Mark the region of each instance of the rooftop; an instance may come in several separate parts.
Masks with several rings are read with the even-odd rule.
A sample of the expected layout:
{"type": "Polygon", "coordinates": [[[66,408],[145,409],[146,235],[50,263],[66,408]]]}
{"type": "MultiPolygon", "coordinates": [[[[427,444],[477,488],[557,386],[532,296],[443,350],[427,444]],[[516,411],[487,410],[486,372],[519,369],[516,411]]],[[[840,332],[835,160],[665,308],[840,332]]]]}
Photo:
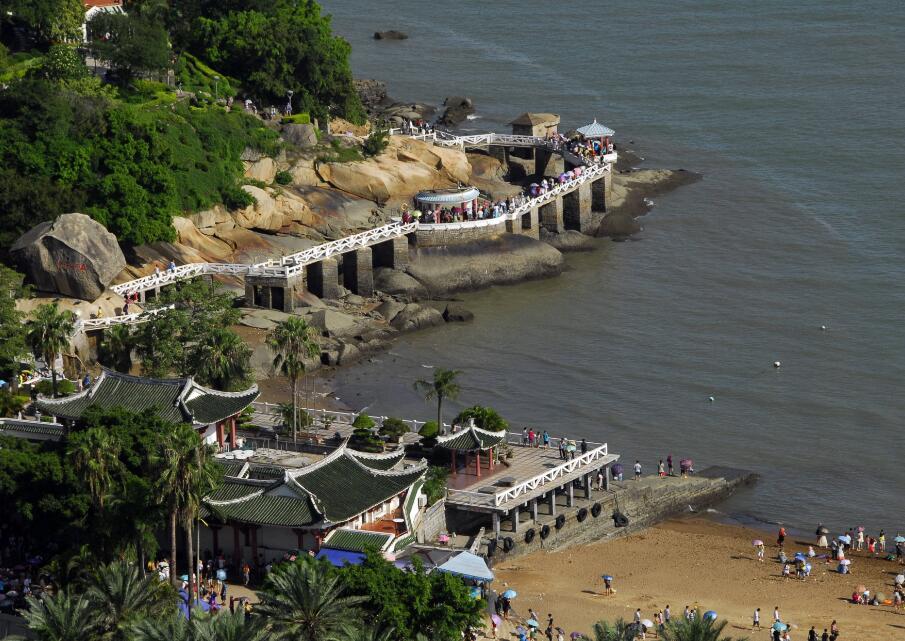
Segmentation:
{"type": "Polygon", "coordinates": [[[560,117],[558,114],[546,113],[535,113],[525,112],[517,117],[508,124],[513,125],[519,125],[532,126],[542,124],[555,125],[560,123],[560,117]]]}
{"type": "Polygon", "coordinates": [[[90,386],[81,392],[67,397],[54,399],[40,396],[35,403],[42,413],[70,420],[77,420],[89,407],[96,406],[104,410],[119,407],[133,412],[155,411],[161,419],[173,422],[184,422],[207,425],[221,421],[242,411],[259,395],[257,385],[240,392],[222,392],[199,385],[191,378],[160,379],[141,377],[105,370],[90,386]]]}
{"type": "Polygon", "coordinates": [[[500,444],[506,440],[506,431],[496,432],[485,430],[472,426],[462,430],[437,438],[437,445],[442,448],[449,450],[466,451],[486,450],[500,444]]]}

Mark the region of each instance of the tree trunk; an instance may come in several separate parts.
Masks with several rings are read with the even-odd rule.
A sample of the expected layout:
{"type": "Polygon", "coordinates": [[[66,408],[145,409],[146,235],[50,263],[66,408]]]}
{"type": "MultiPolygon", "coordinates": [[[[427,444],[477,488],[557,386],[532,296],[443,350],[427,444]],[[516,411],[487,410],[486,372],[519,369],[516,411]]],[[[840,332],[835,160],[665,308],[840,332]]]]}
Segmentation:
{"type": "Polygon", "coordinates": [[[297,408],[298,386],[298,378],[294,377],[292,380],[292,396],[293,418],[293,442],[297,442],[297,408]]]}
{"type": "Polygon", "coordinates": [[[437,400],[438,398],[438,434],[443,434],[442,413],[442,404],[443,400],[442,396],[438,395],[437,400]]]}
{"type": "Polygon", "coordinates": [[[57,376],[55,368],[55,353],[51,357],[50,365],[52,381],[52,397],[55,398],[57,397],[57,376]]]}
{"type": "Polygon", "coordinates": [[[170,517],[170,582],[172,586],[176,587],[176,578],[177,574],[176,569],[176,540],[177,536],[176,532],[177,528],[177,514],[175,508],[171,510],[170,517]]]}
{"type": "Polygon", "coordinates": [[[189,567],[187,572],[188,582],[187,592],[189,596],[189,612],[191,617],[191,610],[195,602],[194,589],[195,582],[193,578],[195,567],[193,567],[194,561],[193,523],[191,519],[187,519],[185,525],[187,559],[189,567]]]}

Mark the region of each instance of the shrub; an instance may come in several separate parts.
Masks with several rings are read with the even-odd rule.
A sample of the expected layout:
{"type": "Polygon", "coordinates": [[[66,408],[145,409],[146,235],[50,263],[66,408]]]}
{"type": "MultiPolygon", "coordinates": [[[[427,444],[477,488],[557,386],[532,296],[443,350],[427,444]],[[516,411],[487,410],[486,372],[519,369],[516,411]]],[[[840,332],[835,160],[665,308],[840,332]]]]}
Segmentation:
{"type": "Polygon", "coordinates": [[[433,447],[436,443],[437,437],[439,434],[439,428],[436,421],[427,421],[420,429],[418,433],[422,437],[421,442],[424,447],[433,447]]]}
{"type": "Polygon", "coordinates": [[[427,472],[423,489],[427,497],[427,501],[428,505],[432,505],[445,496],[448,472],[447,467],[431,466],[427,472]]]}
{"type": "Polygon", "coordinates": [[[379,434],[387,437],[397,443],[401,437],[409,431],[408,425],[398,418],[388,417],[383,422],[379,430],[379,434]]]}
{"type": "MultiPolygon", "coordinates": [[[[58,394],[64,396],[72,394],[76,391],[76,386],[74,382],[63,378],[59,378],[57,384],[58,394]]],[[[52,395],[52,381],[49,379],[43,379],[36,384],[35,388],[38,393],[43,396],[48,396],[52,395]]]]}
{"type": "Polygon", "coordinates": [[[366,157],[373,157],[378,155],[384,151],[389,144],[388,135],[388,131],[385,129],[377,129],[372,132],[371,135],[366,138],[363,144],[363,152],[366,157]]]}
{"type": "Polygon", "coordinates": [[[311,122],[310,114],[306,113],[299,113],[288,116],[284,116],[282,119],[282,123],[287,124],[310,124],[311,122]]]}
{"type": "Polygon", "coordinates": [[[361,451],[378,453],[383,451],[384,447],[382,440],[374,434],[370,428],[355,428],[349,442],[349,446],[353,449],[361,451]]]}
{"type": "Polygon", "coordinates": [[[292,183],[293,177],[289,171],[283,170],[277,173],[275,177],[275,182],[280,185],[288,185],[292,183]]]}
{"type": "Polygon", "coordinates": [[[5,417],[15,416],[19,412],[23,410],[26,405],[30,402],[30,396],[14,394],[8,389],[4,389],[0,391],[0,416],[5,417]]]}
{"type": "Polygon", "coordinates": [[[462,411],[456,416],[453,422],[465,426],[472,417],[477,427],[490,431],[503,431],[508,429],[508,423],[492,408],[480,406],[473,406],[462,411]]]}
{"type": "Polygon", "coordinates": [[[376,425],[375,421],[368,415],[364,414],[358,414],[352,423],[352,427],[358,429],[365,429],[369,430],[375,427],[376,425]]]}

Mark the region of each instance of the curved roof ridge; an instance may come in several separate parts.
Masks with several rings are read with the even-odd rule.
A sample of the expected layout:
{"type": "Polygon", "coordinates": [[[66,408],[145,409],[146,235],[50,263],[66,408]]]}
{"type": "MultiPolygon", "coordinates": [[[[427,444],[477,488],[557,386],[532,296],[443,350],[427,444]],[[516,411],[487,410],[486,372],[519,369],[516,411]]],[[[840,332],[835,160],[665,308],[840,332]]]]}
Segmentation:
{"type": "Polygon", "coordinates": [[[374,452],[366,452],[349,448],[348,451],[353,457],[377,460],[384,460],[399,456],[404,456],[405,452],[402,448],[385,452],[376,453],[374,452]]]}
{"type": "Polygon", "coordinates": [[[505,437],[506,430],[502,430],[496,431],[483,429],[473,425],[470,429],[477,433],[483,434],[493,438],[499,438],[501,431],[505,437]]]}
{"type": "Polygon", "coordinates": [[[175,384],[183,385],[192,381],[192,377],[184,378],[180,377],[170,378],[162,378],[148,377],[124,373],[102,367],[102,373],[96,382],[101,380],[102,377],[107,376],[111,378],[117,378],[142,383],[162,384],[177,385],[175,384]]]}
{"type": "Polygon", "coordinates": [[[215,506],[228,505],[240,503],[263,495],[264,491],[264,488],[261,489],[238,498],[219,501],[216,500],[206,499],[205,502],[210,505],[215,506]]]}
{"type": "MultiPolygon", "coordinates": [[[[258,385],[255,383],[251,386],[243,390],[233,392],[217,390],[200,384],[194,381],[193,377],[189,379],[189,380],[192,387],[198,389],[203,392],[212,395],[233,398],[244,396],[250,393],[259,391],[258,385]]],[[[191,392],[191,387],[187,387],[186,393],[191,392]]]]}
{"type": "Polygon", "coordinates": [[[297,479],[298,477],[303,476],[330,463],[339,458],[345,453],[348,440],[347,438],[339,447],[319,461],[300,468],[293,468],[287,469],[287,478],[290,478],[301,486],[297,479]]]}
{"type": "Polygon", "coordinates": [[[411,468],[397,469],[381,470],[369,467],[360,461],[356,460],[354,456],[350,456],[356,464],[375,476],[380,477],[393,477],[411,473],[427,468],[427,461],[423,458],[411,468]]]}

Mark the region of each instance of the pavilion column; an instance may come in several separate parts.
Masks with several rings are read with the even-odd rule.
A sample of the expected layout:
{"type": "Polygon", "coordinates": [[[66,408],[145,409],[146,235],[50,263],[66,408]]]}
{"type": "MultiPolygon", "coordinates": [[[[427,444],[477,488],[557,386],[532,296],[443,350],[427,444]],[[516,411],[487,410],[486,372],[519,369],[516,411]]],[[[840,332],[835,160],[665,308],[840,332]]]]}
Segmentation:
{"type": "Polygon", "coordinates": [[[216,423],[216,436],[218,448],[222,450],[224,443],[224,426],[222,421],[216,423]]]}
{"type": "Polygon", "coordinates": [[[535,498],[531,500],[531,505],[532,519],[534,524],[537,524],[538,520],[538,500],[535,496],[535,498]]]}
{"type": "Polygon", "coordinates": [[[230,421],[230,441],[231,449],[235,449],[237,446],[236,423],[237,423],[235,415],[229,419],[230,421]]]}
{"type": "Polygon", "coordinates": [[[609,466],[605,465],[603,469],[604,475],[604,490],[609,490],[610,486],[610,473],[609,466]]]}
{"type": "Polygon", "coordinates": [[[573,507],[574,499],[574,483],[569,481],[568,485],[567,502],[567,507],[573,507]]]}
{"type": "Polygon", "coordinates": [[[324,538],[325,538],[324,534],[322,530],[314,531],[315,547],[315,552],[319,552],[324,538]]]}
{"type": "Polygon", "coordinates": [[[488,469],[492,471],[494,467],[494,456],[493,447],[490,447],[489,450],[488,469]]]}
{"type": "Polygon", "coordinates": [[[519,507],[514,507],[510,512],[510,518],[512,525],[512,531],[516,533],[518,532],[519,524],[519,507]]]}
{"type": "Polygon", "coordinates": [[[297,547],[300,551],[304,549],[304,530],[295,528],[293,531],[297,537],[297,547]]]}
{"type": "Polygon", "coordinates": [[[450,450],[451,456],[451,474],[452,476],[456,476],[456,451],[454,450],[450,450]]]}
{"type": "Polygon", "coordinates": [[[480,458],[480,450],[478,450],[475,454],[475,463],[476,475],[479,479],[481,475],[480,458]]]}
{"type": "Polygon", "coordinates": [[[235,565],[237,567],[239,566],[241,559],[240,534],[240,526],[236,524],[233,524],[234,544],[233,556],[235,565]]]}

